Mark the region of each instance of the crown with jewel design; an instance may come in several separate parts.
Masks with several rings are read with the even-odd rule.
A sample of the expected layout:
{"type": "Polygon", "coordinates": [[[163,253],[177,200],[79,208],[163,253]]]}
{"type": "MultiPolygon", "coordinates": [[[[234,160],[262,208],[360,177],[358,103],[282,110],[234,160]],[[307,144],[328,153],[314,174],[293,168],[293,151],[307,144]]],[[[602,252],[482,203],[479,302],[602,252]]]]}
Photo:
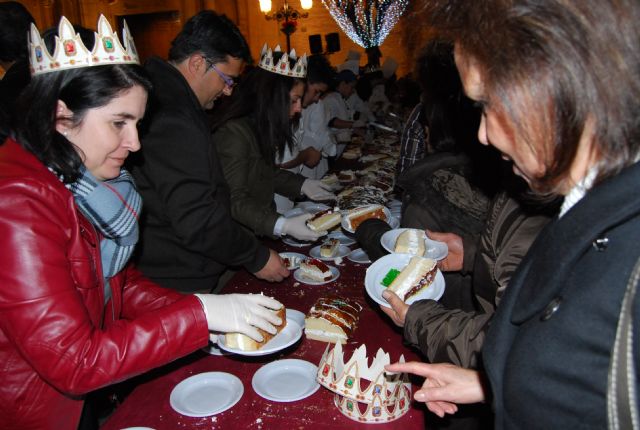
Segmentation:
{"type": "Polygon", "coordinates": [[[280,59],[276,62],[274,60],[274,53],[278,53],[282,52],[279,45],[275,47],[273,51],[265,44],[262,49],[259,67],[268,71],[290,77],[306,78],[307,72],[307,58],[305,54],[298,59],[296,53],[295,49],[292,49],[289,54],[285,53],[281,55],[280,59]],[[296,61],[292,68],[290,64],[290,60],[296,61]]]}
{"type": "Polygon", "coordinates": [[[29,36],[30,65],[32,76],[63,70],[103,65],[122,64],[139,64],[139,57],[126,21],[123,25],[123,47],[105,16],[100,14],[93,51],[89,51],[66,17],[62,17],[59,24],[58,34],[55,38],[55,47],[52,55],[47,49],[35,25],[32,22],[29,36]]]}
{"type": "MultiPolygon", "coordinates": [[[[317,381],[322,385],[336,394],[334,401],[339,410],[348,417],[361,422],[387,422],[402,417],[408,410],[410,405],[411,387],[406,374],[400,374],[390,375],[385,372],[384,366],[391,363],[389,354],[379,349],[369,367],[365,344],[356,349],[348,362],[344,363],[342,345],[338,342],[332,350],[328,344],[318,366],[317,381]]],[[[404,357],[400,356],[399,362],[405,362],[404,357]]]]}

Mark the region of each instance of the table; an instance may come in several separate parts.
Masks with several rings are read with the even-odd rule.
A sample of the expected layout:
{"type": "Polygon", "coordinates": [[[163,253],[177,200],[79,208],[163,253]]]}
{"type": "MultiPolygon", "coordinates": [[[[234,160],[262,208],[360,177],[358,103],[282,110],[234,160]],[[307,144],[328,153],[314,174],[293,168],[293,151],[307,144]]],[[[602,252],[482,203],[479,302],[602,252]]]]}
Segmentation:
{"type": "MultiPolygon", "coordinates": [[[[323,387],[306,399],[289,403],[279,403],[264,399],[253,391],[251,381],[254,374],[261,366],[275,360],[285,358],[299,358],[317,365],[326,347],[326,343],[306,339],[304,335],[302,339],[290,347],[273,355],[258,357],[248,357],[235,355],[215,356],[199,351],[144,376],[141,384],[136,387],[103,426],[103,430],[114,430],[136,426],[152,427],[157,430],[170,429],[345,429],[371,428],[371,425],[359,423],[343,416],[333,403],[333,393],[323,387]],[[238,403],[230,409],[214,416],[199,418],[186,417],[174,411],[169,404],[169,396],[175,385],[189,376],[208,371],[230,372],[240,378],[244,386],[244,394],[238,403]]],[[[337,267],[340,271],[340,277],[334,282],[319,286],[302,284],[294,280],[292,276],[280,283],[272,284],[258,280],[244,271],[237,273],[224,288],[223,293],[237,293],[260,292],[275,297],[287,307],[306,312],[319,297],[329,294],[335,294],[357,299],[363,306],[358,327],[351,341],[344,346],[346,360],[361,343],[366,344],[369,357],[374,356],[379,347],[390,354],[392,363],[397,361],[402,353],[407,361],[422,359],[411,348],[402,344],[402,332],[379,309],[378,305],[367,296],[364,287],[364,278],[367,265],[353,263],[345,258],[337,267]]],[[[427,411],[423,404],[414,402],[406,415],[395,421],[384,424],[375,424],[375,429],[424,429],[427,411]]],[[[292,251],[308,254],[310,248],[296,248],[287,246],[279,242],[269,242],[268,246],[279,251],[292,251]]]]}

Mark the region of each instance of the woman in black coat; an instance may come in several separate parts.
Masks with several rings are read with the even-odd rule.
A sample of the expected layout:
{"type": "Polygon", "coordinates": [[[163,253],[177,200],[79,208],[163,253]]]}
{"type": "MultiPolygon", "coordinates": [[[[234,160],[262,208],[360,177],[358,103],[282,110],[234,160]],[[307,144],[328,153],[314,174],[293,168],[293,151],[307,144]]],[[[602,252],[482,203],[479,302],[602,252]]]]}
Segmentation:
{"type": "Polygon", "coordinates": [[[538,194],[565,196],[559,216],[544,229],[514,275],[488,332],[483,351],[484,371],[477,372],[450,365],[411,363],[388,366],[390,371],[408,371],[428,377],[422,389],[414,395],[438,415],[456,412],[456,404],[493,400],[498,428],[604,428],[618,420],[621,428],[631,428],[633,409],[637,417],[639,331],[621,337],[618,327],[623,305],[634,320],[640,319],[640,304],[632,297],[640,276],[640,203],[636,189],[640,181],[640,84],[640,3],[636,0],[529,0],[462,2],[433,0],[427,6],[436,26],[455,39],[457,64],[467,95],[484,107],[479,136],[482,143],[494,145],[538,194]],[[626,365],[613,352],[626,347],[626,365]]]}

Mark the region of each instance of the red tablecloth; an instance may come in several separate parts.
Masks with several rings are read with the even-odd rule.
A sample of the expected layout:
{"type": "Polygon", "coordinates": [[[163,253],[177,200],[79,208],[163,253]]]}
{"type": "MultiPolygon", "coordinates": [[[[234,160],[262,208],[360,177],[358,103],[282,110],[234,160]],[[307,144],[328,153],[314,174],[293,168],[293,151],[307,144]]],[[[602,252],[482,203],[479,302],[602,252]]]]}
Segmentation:
{"type": "MultiPolygon", "coordinates": [[[[104,425],[103,430],[113,430],[136,426],[151,427],[158,430],[167,429],[349,429],[368,427],[343,416],[333,403],[333,393],[323,387],[306,399],[289,403],[282,403],[266,400],[253,391],[251,383],[254,373],[262,366],[272,361],[284,358],[299,358],[317,365],[328,344],[306,339],[303,334],[302,339],[292,346],[276,354],[259,357],[248,357],[236,355],[215,356],[199,351],[143,377],[146,381],[137,386],[104,425]],[[186,417],[174,411],[168,402],[172,389],[183,379],[196,374],[211,371],[228,372],[240,378],[244,386],[244,394],[238,403],[230,409],[216,415],[202,418],[186,417]]],[[[373,357],[379,347],[390,353],[392,362],[396,362],[402,353],[406,360],[420,360],[416,353],[402,343],[402,334],[379,309],[378,305],[367,296],[364,287],[364,278],[367,265],[356,264],[344,258],[343,262],[336,266],[341,274],[336,281],[320,286],[301,284],[291,277],[281,283],[275,284],[260,281],[245,272],[238,272],[224,288],[224,293],[263,292],[278,299],[288,308],[296,309],[306,313],[317,298],[331,293],[359,300],[363,306],[359,324],[351,341],[344,346],[346,360],[350,357],[353,350],[362,344],[366,344],[369,357],[373,357]]],[[[423,404],[414,402],[406,415],[392,423],[376,424],[376,428],[395,429],[423,429],[426,410],[423,404]]],[[[310,248],[287,248],[287,250],[308,254],[310,248]]],[[[282,244],[268,243],[276,249],[285,250],[282,244]]]]}

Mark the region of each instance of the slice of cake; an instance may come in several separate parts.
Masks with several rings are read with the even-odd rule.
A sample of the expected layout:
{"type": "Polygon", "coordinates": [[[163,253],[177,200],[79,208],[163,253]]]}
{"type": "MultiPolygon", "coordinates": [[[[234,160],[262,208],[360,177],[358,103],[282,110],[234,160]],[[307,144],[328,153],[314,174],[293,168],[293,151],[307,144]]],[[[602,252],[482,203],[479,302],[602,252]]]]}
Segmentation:
{"type": "Polygon", "coordinates": [[[425,236],[423,230],[407,229],[398,236],[395,245],[394,252],[399,253],[406,253],[418,256],[423,256],[426,250],[425,243],[425,236]]]}
{"type": "Polygon", "coordinates": [[[354,232],[361,223],[368,219],[376,218],[384,221],[388,221],[385,213],[384,212],[384,206],[380,205],[372,205],[364,207],[358,208],[349,211],[347,216],[347,220],[350,227],[354,232]]]}
{"type": "Polygon", "coordinates": [[[316,231],[326,231],[340,224],[341,220],[341,213],[332,209],[328,209],[317,213],[311,218],[307,221],[307,225],[311,230],[316,231]]]}
{"type": "Polygon", "coordinates": [[[409,263],[392,282],[388,288],[399,296],[405,302],[411,297],[431,285],[435,278],[437,271],[436,260],[415,256],[410,259],[409,263]]]}
{"type": "Polygon", "coordinates": [[[300,268],[304,277],[316,281],[322,282],[330,280],[333,276],[329,266],[320,260],[313,258],[308,259],[304,260],[300,263],[300,268]]]}
{"type": "Polygon", "coordinates": [[[263,337],[263,342],[258,342],[246,335],[239,333],[227,333],[225,336],[225,345],[230,348],[237,349],[244,351],[255,351],[261,349],[270,340],[283,330],[287,323],[286,316],[286,310],[284,306],[276,312],[278,316],[282,321],[281,325],[276,326],[277,334],[272,334],[263,330],[258,328],[258,330],[263,337]]]}
{"type": "Polygon", "coordinates": [[[320,255],[326,258],[330,258],[336,255],[338,251],[341,242],[337,239],[333,238],[325,241],[320,247],[320,255]]]}
{"type": "Polygon", "coordinates": [[[319,298],[306,315],[305,322],[305,333],[307,338],[320,341],[344,344],[352,335],[356,328],[362,306],[356,301],[349,299],[335,296],[319,298]]]}

